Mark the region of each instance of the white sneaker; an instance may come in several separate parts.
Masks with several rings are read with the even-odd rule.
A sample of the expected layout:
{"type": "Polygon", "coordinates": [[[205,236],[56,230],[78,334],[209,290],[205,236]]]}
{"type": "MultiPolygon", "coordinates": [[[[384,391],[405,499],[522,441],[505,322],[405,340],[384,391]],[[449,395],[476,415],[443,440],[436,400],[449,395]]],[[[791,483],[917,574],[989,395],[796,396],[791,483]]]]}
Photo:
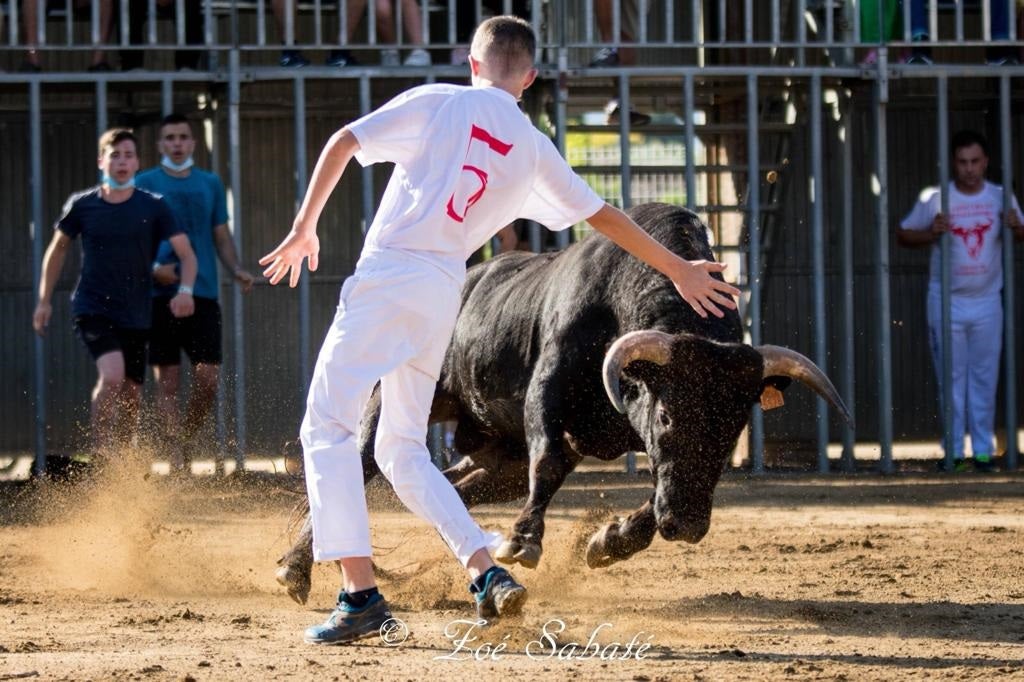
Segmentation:
{"type": "Polygon", "coordinates": [[[404,66],[420,67],[432,65],[432,60],[430,54],[424,49],[420,48],[416,48],[408,54],[404,61],[404,66]]]}
{"type": "Polygon", "coordinates": [[[469,48],[459,47],[451,49],[450,60],[451,65],[464,65],[468,63],[468,59],[470,52],[469,48]]]}
{"type": "Polygon", "coordinates": [[[381,51],[380,62],[380,66],[391,67],[400,66],[400,57],[398,49],[386,49],[381,51]]]}

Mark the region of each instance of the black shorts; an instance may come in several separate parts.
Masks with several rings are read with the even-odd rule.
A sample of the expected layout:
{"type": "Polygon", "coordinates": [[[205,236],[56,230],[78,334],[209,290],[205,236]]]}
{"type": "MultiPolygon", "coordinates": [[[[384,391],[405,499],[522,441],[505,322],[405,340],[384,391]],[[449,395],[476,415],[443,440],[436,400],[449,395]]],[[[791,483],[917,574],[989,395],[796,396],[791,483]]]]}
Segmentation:
{"type": "Polygon", "coordinates": [[[222,327],[220,306],[216,300],[199,297],[194,298],[194,314],[184,318],[177,318],[172,315],[169,305],[171,297],[164,296],[153,298],[152,324],[149,349],[149,365],[170,366],[179,365],[181,361],[181,351],[185,352],[193,364],[222,364],[222,327]]]}
{"type": "Polygon", "coordinates": [[[120,351],[124,359],[126,377],[140,385],[144,383],[146,352],[146,344],[150,330],[142,329],[128,329],[119,327],[106,317],[94,315],[82,315],[74,318],[74,327],[77,334],[89,351],[94,360],[105,354],[115,351],[120,351]]]}

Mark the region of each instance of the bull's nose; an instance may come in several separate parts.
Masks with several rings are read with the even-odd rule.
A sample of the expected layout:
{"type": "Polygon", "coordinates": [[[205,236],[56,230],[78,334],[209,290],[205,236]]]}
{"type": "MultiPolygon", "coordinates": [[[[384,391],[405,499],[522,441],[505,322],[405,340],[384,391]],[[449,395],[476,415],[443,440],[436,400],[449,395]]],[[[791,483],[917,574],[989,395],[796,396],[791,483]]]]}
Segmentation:
{"type": "Polygon", "coordinates": [[[709,528],[709,521],[684,522],[672,517],[660,519],[658,526],[659,533],[665,540],[672,541],[677,541],[681,540],[693,544],[699,542],[706,534],[709,528]]]}

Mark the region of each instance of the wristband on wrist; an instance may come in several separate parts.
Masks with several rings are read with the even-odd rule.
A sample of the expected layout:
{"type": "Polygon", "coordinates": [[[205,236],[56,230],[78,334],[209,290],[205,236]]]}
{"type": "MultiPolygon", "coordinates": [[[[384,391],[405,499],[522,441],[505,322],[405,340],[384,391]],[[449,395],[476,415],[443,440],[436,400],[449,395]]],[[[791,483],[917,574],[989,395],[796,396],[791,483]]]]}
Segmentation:
{"type": "Polygon", "coordinates": [[[183,285],[179,285],[177,292],[179,294],[186,294],[192,296],[193,294],[193,289],[191,286],[183,285]]]}

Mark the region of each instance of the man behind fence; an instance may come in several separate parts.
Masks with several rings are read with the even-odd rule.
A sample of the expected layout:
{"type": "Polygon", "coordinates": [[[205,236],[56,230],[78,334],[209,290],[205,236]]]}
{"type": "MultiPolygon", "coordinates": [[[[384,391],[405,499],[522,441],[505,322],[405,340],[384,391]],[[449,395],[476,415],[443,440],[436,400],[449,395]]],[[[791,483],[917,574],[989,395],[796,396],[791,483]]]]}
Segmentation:
{"type": "Polygon", "coordinates": [[[1002,187],[986,181],[988,146],[984,137],[974,131],[959,131],[952,137],[953,180],[948,187],[949,216],[941,212],[941,197],[938,188],[925,189],[910,213],[902,220],[898,233],[900,244],[911,247],[932,246],[926,310],[930,344],[940,388],[940,406],[943,394],[943,351],[941,263],[941,235],[950,231],[951,284],[950,319],[952,330],[952,422],[951,426],[956,471],[968,470],[971,465],[980,470],[991,469],[994,444],[995,402],[1002,343],[1003,313],[1001,294],[1003,283],[1002,253],[1004,224],[1013,229],[1017,240],[1024,239],[1017,200],[1011,195],[1011,208],[1003,215],[1004,197],[1002,187]],[[970,430],[973,463],[964,459],[964,430],[970,430]]]}

